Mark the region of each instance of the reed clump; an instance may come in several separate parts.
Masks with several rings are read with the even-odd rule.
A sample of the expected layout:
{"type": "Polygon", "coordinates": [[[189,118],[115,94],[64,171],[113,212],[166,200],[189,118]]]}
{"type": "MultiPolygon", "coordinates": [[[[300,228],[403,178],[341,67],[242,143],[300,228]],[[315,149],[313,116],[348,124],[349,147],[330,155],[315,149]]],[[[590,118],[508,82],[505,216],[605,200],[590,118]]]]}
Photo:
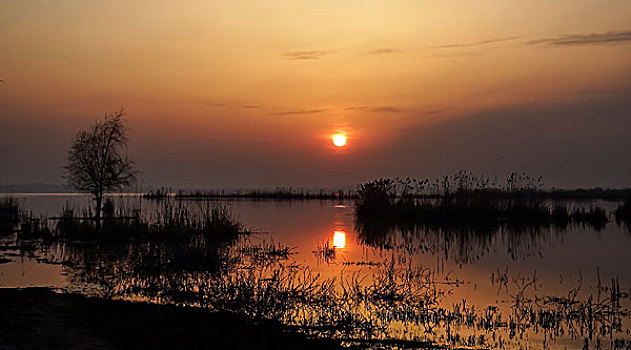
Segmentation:
{"type": "Polygon", "coordinates": [[[213,205],[207,202],[190,204],[185,202],[168,200],[162,202],[158,210],[153,214],[146,216],[139,210],[134,209],[128,210],[121,206],[116,210],[112,201],[106,200],[103,207],[102,225],[96,225],[90,208],[79,210],[66,205],[57,217],[34,219],[27,216],[21,216],[20,221],[19,239],[34,239],[38,238],[51,240],[68,239],[88,241],[104,241],[134,239],[171,240],[188,239],[194,236],[201,236],[214,241],[230,240],[239,235],[248,233],[244,226],[236,219],[225,205],[213,205]],[[50,226],[49,221],[55,222],[50,226]]]}
{"type": "Polygon", "coordinates": [[[432,183],[428,180],[402,179],[380,179],[357,186],[356,215],[359,221],[373,226],[380,221],[386,225],[391,224],[466,225],[492,226],[497,224],[519,226],[552,226],[565,227],[570,224],[587,225],[601,230],[608,221],[607,213],[599,207],[586,208],[571,208],[561,203],[550,204],[541,194],[542,178],[535,179],[525,174],[511,173],[503,186],[485,177],[478,177],[466,172],[462,171],[451,177],[447,176],[432,183]]]}

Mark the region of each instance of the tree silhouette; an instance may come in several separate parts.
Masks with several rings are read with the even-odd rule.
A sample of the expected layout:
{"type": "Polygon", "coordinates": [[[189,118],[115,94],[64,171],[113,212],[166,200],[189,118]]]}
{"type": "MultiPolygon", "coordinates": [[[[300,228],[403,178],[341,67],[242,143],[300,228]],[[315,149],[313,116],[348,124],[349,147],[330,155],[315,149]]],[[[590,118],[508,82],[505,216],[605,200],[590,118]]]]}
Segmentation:
{"type": "Polygon", "coordinates": [[[130,184],[135,178],[136,172],[133,161],[129,160],[127,156],[127,135],[123,120],[125,113],[122,109],[110,114],[106,114],[102,120],[97,120],[89,129],[78,132],[68,152],[68,158],[65,167],[65,175],[68,185],[79,191],[92,194],[95,204],[95,219],[97,227],[100,227],[103,196],[105,192],[118,189],[130,184]]]}

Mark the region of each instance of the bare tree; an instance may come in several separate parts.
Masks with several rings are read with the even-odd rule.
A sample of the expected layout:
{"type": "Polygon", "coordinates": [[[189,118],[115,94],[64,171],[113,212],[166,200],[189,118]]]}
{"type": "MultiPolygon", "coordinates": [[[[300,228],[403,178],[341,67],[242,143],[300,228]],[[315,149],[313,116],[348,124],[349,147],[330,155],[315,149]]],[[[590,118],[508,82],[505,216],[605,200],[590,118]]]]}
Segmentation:
{"type": "Polygon", "coordinates": [[[92,194],[95,204],[95,219],[97,227],[100,227],[102,203],[105,192],[119,189],[129,184],[134,180],[137,173],[134,168],[134,162],[127,158],[127,135],[123,120],[125,113],[122,109],[110,114],[106,114],[102,120],[97,120],[89,129],[78,132],[68,153],[65,176],[68,185],[79,191],[92,194]]]}

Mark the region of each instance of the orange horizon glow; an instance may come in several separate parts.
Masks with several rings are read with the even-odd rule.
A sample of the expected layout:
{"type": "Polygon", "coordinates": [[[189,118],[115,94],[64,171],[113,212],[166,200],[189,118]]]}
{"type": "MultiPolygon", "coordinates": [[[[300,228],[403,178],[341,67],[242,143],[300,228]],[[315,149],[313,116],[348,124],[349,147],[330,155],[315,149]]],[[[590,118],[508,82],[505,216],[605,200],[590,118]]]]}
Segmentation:
{"type": "Polygon", "coordinates": [[[0,39],[3,50],[0,60],[0,150],[2,164],[16,164],[0,171],[0,184],[60,183],[69,139],[102,115],[124,107],[130,132],[130,156],[141,166],[143,182],[157,187],[169,183],[181,188],[307,186],[349,186],[375,177],[409,175],[438,178],[455,169],[479,169],[491,175],[503,176],[517,169],[528,170],[557,185],[627,187],[631,168],[624,161],[626,154],[631,70],[631,41],[628,36],[631,1],[611,0],[604,6],[596,0],[559,1],[536,3],[527,0],[471,2],[377,1],[366,2],[314,1],[200,1],[181,3],[163,0],[90,2],[33,0],[2,3],[0,39]],[[614,159],[616,166],[597,167],[610,175],[594,170],[576,177],[585,156],[588,163],[614,159]],[[587,145],[582,135],[601,137],[588,152],[572,151],[587,145]],[[531,146],[554,150],[534,159],[530,155],[531,146]],[[602,123],[600,114],[613,119],[602,123]],[[596,8],[599,14],[585,19],[596,8]]]}

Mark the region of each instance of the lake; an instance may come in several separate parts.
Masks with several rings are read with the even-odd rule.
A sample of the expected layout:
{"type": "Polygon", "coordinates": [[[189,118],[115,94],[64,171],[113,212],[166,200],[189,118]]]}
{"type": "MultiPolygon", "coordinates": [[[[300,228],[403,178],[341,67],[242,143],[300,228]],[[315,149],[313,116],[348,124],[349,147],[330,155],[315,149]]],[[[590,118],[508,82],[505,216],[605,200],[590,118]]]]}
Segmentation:
{"type": "MultiPolygon", "coordinates": [[[[379,319],[378,324],[387,326],[387,332],[375,332],[373,337],[393,337],[459,347],[580,349],[585,347],[626,348],[630,347],[631,271],[630,254],[631,232],[611,222],[602,230],[586,227],[570,227],[563,230],[550,228],[514,230],[501,229],[489,231],[438,229],[392,230],[377,237],[367,236],[356,227],[353,201],[333,201],[213,200],[212,203],[227,206],[235,217],[253,233],[234,246],[269,246],[288,247],[289,253],[280,264],[297,268],[323,280],[336,281],[336,288],[343,288],[344,283],[370,287],[373,292],[377,290],[375,279],[415,299],[415,310],[403,310],[397,302],[397,294],[372,294],[369,307],[362,302],[364,317],[379,319]],[[381,298],[376,306],[375,295],[381,298]]],[[[89,259],[69,257],[79,251],[88,256],[98,247],[71,244],[33,245],[27,250],[12,236],[2,237],[0,257],[9,261],[0,265],[0,287],[48,286],[87,293],[99,292],[93,270],[89,271],[76,262],[89,259]]],[[[36,216],[53,217],[65,206],[84,208],[90,204],[89,198],[81,195],[44,194],[13,195],[36,216]]],[[[151,297],[141,293],[117,292],[150,285],[148,281],[136,282],[148,274],[132,274],[127,260],[118,271],[108,271],[107,278],[119,279],[118,285],[110,285],[107,296],[170,303],[167,297],[151,297]]],[[[142,208],[143,215],[151,215],[160,209],[161,202],[142,199],[136,196],[113,196],[116,202],[130,208],[142,208]]],[[[618,203],[600,201],[569,203],[574,206],[599,206],[611,211],[618,203]]],[[[291,323],[303,316],[294,313],[286,321],[291,323]]],[[[187,205],[195,207],[206,201],[187,201],[187,205]]],[[[201,284],[186,290],[201,291],[201,284]]],[[[132,249],[125,245],[114,249],[132,249]]]]}

